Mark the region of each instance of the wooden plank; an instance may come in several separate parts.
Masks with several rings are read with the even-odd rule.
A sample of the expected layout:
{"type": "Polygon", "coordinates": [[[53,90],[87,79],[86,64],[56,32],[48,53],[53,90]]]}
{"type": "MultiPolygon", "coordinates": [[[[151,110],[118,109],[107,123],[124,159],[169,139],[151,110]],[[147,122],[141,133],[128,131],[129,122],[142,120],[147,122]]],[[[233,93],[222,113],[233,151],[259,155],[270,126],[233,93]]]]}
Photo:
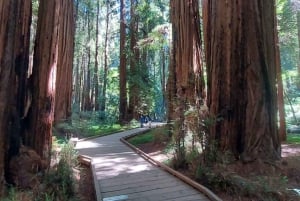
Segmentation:
{"type": "Polygon", "coordinates": [[[104,197],[108,197],[113,195],[130,194],[136,193],[149,191],[154,190],[164,189],[177,187],[183,184],[179,181],[173,180],[173,182],[166,182],[157,183],[153,185],[148,185],[142,186],[136,185],[125,189],[112,191],[108,192],[103,192],[102,190],[102,194],[104,197]]]}
{"type": "MultiPolygon", "coordinates": [[[[150,179],[144,180],[143,179],[135,182],[124,184],[116,183],[115,185],[111,186],[105,186],[101,185],[101,191],[104,192],[108,192],[120,190],[126,189],[138,186],[141,187],[145,186],[158,185],[166,183],[174,182],[174,178],[166,178],[161,180],[149,178],[150,179]]],[[[178,182],[177,180],[176,183],[178,182]]]]}
{"type": "Polygon", "coordinates": [[[164,177],[168,177],[170,176],[166,173],[162,171],[155,169],[154,170],[150,170],[139,172],[140,173],[122,174],[118,175],[112,178],[110,178],[100,179],[102,184],[105,186],[108,184],[112,183],[112,184],[116,183],[116,184],[124,182],[123,183],[123,184],[135,182],[135,180],[138,181],[151,178],[151,180],[155,179],[156,180],[161,180],[160,178],[164,177]]]}
{"type": "MultiPolygon", "coordinates": [[[[185,185],[178,185],[180,186],[175,186],[171,187],[156,189],[142,191],[138,192],[130,193],[127,194],[130,200],[131,199],[135,198],[134,199],[138,198],[140,199],[146,197],[151,196],[151,198],[156,198],[153,200],[157,201],[160,200],[164,200],[168,198],[175,198],[179,196],[190,195],[195,194],[199,194],[199,193],[190,187],[185,185]]],[[[118,195],[118,193],[114,194],[117,195],[118,195]]]]}
{"type": "Polygon", "coordinates": [[[204,195],[202,199],[199,195],[200,194],[195,194],[193,195],[192,195],[181,197],[167,199],[164,201],[172,201],[170,200],[175,201],[206,201],[209,199],[206,197],[204,195]]]}

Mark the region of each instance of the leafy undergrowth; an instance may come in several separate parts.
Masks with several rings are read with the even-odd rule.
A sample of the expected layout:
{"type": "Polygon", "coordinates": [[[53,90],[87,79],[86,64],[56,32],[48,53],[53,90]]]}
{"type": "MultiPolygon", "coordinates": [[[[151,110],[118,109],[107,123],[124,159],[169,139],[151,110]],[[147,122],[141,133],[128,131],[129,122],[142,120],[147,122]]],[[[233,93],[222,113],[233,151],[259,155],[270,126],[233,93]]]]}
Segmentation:
{"type": "Polygon", "coordinates": [[[170,141],[170,134],[168,129],[167,126],[164,126],[160,127],[154,128],[143,134],[132,137],[127,140],[132,144],[136,146],[147,143],[161,144],[160,143],[164,144],[170,141]]]}
{"type": "MultiPolygon", "coordinates": [[[[77,152],[74,148],[74,146],[72,142],[60,144],[55,139],[53,142],[53,152],[51,168],[43,172],[38,172],[35,174],[27,174],[30,172],[20,172],[25,174],[17,180],[19,182],[14,182],[17,186],[11,186],[8,188],[6,197],[0,199],[2,201],[91,201],[96,200],[94,191],[92,174],[90,168],[80,164],[77,159],[77,152]],[[24,182],[32,184],[29,186],[21,186],[24,182]]],[[[31,156],[34,151],[28,148],[22,148],[25,149],[24,153],[25,159],[31,160],[31,156]]],[[[21,164],[23,165],[22,169],[27,169],[26,164],[21,164]]]]}
{"type": "MultiPolygon", "coordinates": [[[[300,135],[290,134],[286,143],[282,144],[282,160],[275,163],[257,160],[251,163],[245,164],[239,161],[231,160],[230,154],[223,154],[218,158],[218,162],[206,167],[199,165],[202,159],[200,154],[196,152],[190,152],[186,154],[186,164],[179,168],[174,168],[176,161],[169,159],[169,165],[192,179],[206,186],[218,195],[223,201],[255,201],[259,200],[266,201],[293,201],[300,200],[300,195],[298,194],[300,182],[300,135]]],[[[147,133],[133,138],[129,140],[146,153],[163,162],[171,156],[165,157],[171,151],[165,151],[166,149],[170,150],[171,138],[165,138],[169,142],[160,143],[153,140],[160,138],[156,136],[164,136],[154,130],[151,134],[147,133]],[[157,152],[164,156],[158,156],[157,152]]]]}
{"type": "Polygon", "coordinates": [[[292,144],[300,144],[300,134],[290,134],[288,135],[287,136],[287,142],[285,143],[292,144]]]}

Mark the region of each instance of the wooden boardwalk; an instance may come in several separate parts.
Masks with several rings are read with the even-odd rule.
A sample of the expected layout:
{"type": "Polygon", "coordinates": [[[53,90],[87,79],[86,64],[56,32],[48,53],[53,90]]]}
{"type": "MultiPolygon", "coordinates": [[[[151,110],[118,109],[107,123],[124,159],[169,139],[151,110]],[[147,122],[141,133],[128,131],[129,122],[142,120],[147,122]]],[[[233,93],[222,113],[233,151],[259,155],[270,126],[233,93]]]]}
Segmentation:
{"type": "Polygon", "coordinates": [[[206,196],[175,177],[153,165],[145,160],[120,141],[120,138],[139,132],[145,131],[148,128],[139,128],[107,136],[84,141],[78,142],[76,148],[79,152],[79,154],[88,156],[92,158],[92,166],[93,170],[95,187],[97,196],[97,201],[119,201],[123,200],[138,201],[204,201],[209,200],[206,196]]]}

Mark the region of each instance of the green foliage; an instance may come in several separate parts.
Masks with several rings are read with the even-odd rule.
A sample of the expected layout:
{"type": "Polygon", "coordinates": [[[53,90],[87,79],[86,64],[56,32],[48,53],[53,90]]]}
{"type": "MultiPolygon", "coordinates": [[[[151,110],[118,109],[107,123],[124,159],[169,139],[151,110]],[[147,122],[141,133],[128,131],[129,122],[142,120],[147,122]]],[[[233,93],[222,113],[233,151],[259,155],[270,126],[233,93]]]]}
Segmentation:
{"type": "Polygon", "coordinates": [[[32,3],[32,11],[33,15],[37,16],[38,15],[39,1],[37,0],[33,0],[32,3]]]}
{"type": "Polygon", "coordinates": [[[287,137],[287,143],[296,144],[300,144],[300,135],[298,134],[288,134],[287,137]]]}
{"type": "Polygon", "coordinates": [[[77,156],[78,156],[77,152],[74,148],[74,145],[71,143],[64,143],[62,147],[60,154],[60,158],[59,162],[54,169],[51,169],[46,175],[44,179],[44,183],[43,184],[45,188],[43,192],[38,195],[39,200],[58,200],[58,201],[62,200],[66,201],[70,200],[74,200],[75,182],[73,176],[73,168],[77,166],[78,162],[77,161],[77,156]]]}
{"type": "Polygon", "coordinates": [[[134,137],[129,139],[128,141],[135,146],[136,146],[147,143],[155,141],[154,140],[154,138],[153,133],[147,132],[149,133],[147,133],[140,135],[134,137]]]}
{"type": "Polygon", "coordinates": [[[295,69],[297,65],[298,60],[299,48],[297,33],[297,27],[296,10],[293,5],[291,0],[279,0],[277,4],[277,15],[278,21],[279,39],[280,47],[281,61],[281,65],[284,70],[288,70],[295,69]]]}
{"type": "Polygon", "coordinates": [[[170,139],[167,127],[158,127],[160,128],[155,128],[143,134],[138,135],[128,139],[128,142],[136,146],[143,144],[152,142],[155,144],[163,144],[168,143],[170,139]]]}
{"type": "Polygon", "coordinates": [[[35,198],[33,198],[33,193],[31,192],[27,192],[23,191],[21,192],[17,190],[17,189],[13,187],[9,187],[8,191],[8,195],[0,200],[3,201],[31,201],[35,198]]]}

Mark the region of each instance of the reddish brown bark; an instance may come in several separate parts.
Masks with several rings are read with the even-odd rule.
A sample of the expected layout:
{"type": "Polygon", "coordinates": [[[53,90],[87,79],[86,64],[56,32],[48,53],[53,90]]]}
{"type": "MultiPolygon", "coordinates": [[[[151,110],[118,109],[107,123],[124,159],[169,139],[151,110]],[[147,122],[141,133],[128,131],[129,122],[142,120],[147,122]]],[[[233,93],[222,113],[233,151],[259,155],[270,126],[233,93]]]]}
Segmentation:
{"type": "Polygon", "coordinates": [[[139,51],[137,47],[136,49],[138,37],[137,32],[138,34],[138,17],[136,12],[137,2],[136,0],[131,0],[130,15],[130,51],[131,53],[129,57],[130,59],[130,69],[129,67],[131,77],[129,80],[129,99],[128,116],[129,120],[134,119],[138,119],[139,117],[137,110],[139,106],[139,90],[137,78],[139,76],[139,51]]]}
{"type": "Polygon", "coordinates": [[[0,20],[0,40],[2,41],[0,44],[0,104],[0,162],[0,198],[3,195],[5,187],[5,180],[4,176],[5,172],[5,154],[7,150],[5,145],[7,141],[7,136],[9,128],[9,120],[6,115],[9,114],[9,108],[8,106],[11,99],[10,91],[14,88],[9,89],[12,83],[11,81],[13,77],[13,62],[11,56],[13,54],[12,47],[14,42],[14,38],[9,37],[9,30],[12,28],[9,22],[11,20],[10,17],[9,12],[11,4],[9,0],[0,2],[0,13],[1,11],[0,20]]]}
{"type": "Polygon", "coordinates": [[[41,0],[39,7],[38,21],[34,55],[32,80],[33,78],[33,86],[32,90],[33,96],[32,101],[32,105],[28,120],[28,129],[24,141],[25,145],[32,147],[41,157],[50,163],[50,157],[52,141],[52,125],[54,118],[55,93],[58,52],[58,37],[60,5],[60,0],[41,0]]]}
{"type": "Polygon", "coordinates": [[[11,1],[5,0],[0,2],[0,42],[0,68],[0,145],[0,198],[3,194],[5,179],[4,179],[5,170],[7,170],[10,158],[18,153],[20,143],[21,127],[21,119],[24,114],[26,98],[26,75],[28,67],[29,51],[29,34],[31,19],[31,1],[27,0],[21,0],[11,1]]]}
{"type": "Polygon", "coordinates": [[[73,1],[71,0],[65,0],[61,2],[61,9],[59,27],[58,55],[59,55],[58,59],[57,68],[56,84],[55,107],[55,122],[65,119],[69,118],[71,115],[71,109],[72,87],[72,77],[73,61],[74,43],[75,27],[73,1]]]}
{"type": "Polygon", "coordinates": [[[208,75],[208,104],[211,116],[215,117],[215,121],[211,128],[210,133],[212,142],[218,142],[218,150],[223,153],[227,151],[231,152],[238,158],[246,162],[254,160],[258,158],[272,160],[280,158],[280,144],[277,127],[277,104],[276,81],[276,67],[275,63],[276,59],[275,44],[275,25],[274,21],[275,17],[274,1],[261,1],[257,0],[247,1],[240,0],[234,1],[205,0],[203,8],[205,39],[208,75]]]}
{"type": "Polygon", "coordinates": [[[176,49],[175,55],[176,75],[176,85],[177,90],[181,90],[185,94],[185,98],[190,99],[190,101],[196,100],[196,93],[199,98],[204,99],[205,96],[204,91],[204,86],[203,71],[201,61],[201,40],[200,27],[199,8],[198,1],[194,0],[189,1],[171,0],[173,10],[174,8],[173,14],[171,20],[173,28],[174,35],[173,41],[174,49],[176,49]]]}
{"type": "Polygon", "coordinates": [[[203,74],[203,69],[201,61],[201,48],[200,21],[198,7],[199,9],[198,1],[194,0],[190,1],[170,0],[173,43],[169,70],[168,87],[168,119],[177,117],[174,111],[176,107],[176,103],[184,108],[188,105],[192,105],[194,106],[198,103],[203,103],[205,98],[205,88],[203,74]]]}

